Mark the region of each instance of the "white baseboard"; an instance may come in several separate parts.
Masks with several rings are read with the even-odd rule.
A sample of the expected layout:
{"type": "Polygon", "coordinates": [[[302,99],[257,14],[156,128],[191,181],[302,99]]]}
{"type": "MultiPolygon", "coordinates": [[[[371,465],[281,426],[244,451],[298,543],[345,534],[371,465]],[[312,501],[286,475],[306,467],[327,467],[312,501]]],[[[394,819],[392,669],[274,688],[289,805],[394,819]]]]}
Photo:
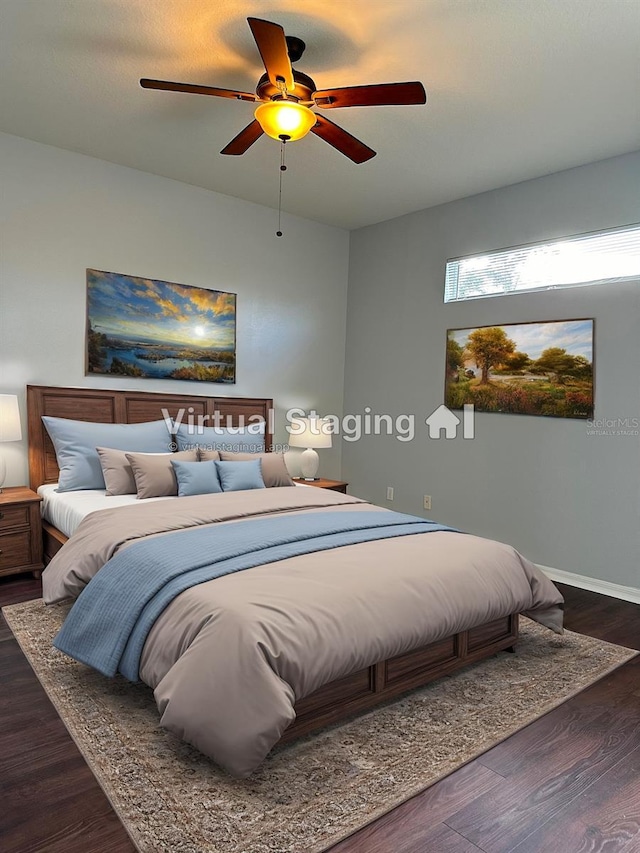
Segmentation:
{"type": "Polygon", "coordinates": [[[546,574],[551,580],[580,588],[634,603],[640,604],[640,589],[616,584],[611,582],[580,575],[546,566],[537,564],[538,568],[546,574]]]}

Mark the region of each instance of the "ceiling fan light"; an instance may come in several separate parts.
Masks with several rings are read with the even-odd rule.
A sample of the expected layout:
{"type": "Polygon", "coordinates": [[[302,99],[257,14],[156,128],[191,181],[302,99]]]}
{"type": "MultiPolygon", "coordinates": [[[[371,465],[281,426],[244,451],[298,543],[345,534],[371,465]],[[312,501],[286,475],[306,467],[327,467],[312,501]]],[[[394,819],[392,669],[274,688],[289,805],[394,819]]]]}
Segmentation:
{"type": "Polygon", "coordinates": [[[317,122],[316,116],[310,109],[294,101],[283,100],[263,102],[255,111],[255,117],[266,134],[277,140],[286,137],[288,141],[294,141],[303,138],[317,122]]]}

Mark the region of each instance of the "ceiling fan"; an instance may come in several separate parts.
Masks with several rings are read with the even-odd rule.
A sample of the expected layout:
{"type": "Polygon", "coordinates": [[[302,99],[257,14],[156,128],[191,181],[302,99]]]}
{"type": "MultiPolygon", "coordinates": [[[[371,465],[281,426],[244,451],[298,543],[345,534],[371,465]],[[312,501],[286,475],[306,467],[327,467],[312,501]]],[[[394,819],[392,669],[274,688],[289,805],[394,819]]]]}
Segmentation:
{"type": "Polygon", "coordinates": [[[301,58],[306,46],[301,39],[286,35],[281,25],[249,16],[248,21],[266,70],[258,81],[255,94],[213,87],[143,78],[139,84],[144,88],[200,94],[260,103],[255,112],[255,119],[219,152],[226,155],[242,155],[264,133],[284,142],[300,139],[310,131],[356,163],[363,163],[375,156],[375,151],[330,120],[315,112],[311,108],[331,109],[361,106],[425,104],[426,92],[421,82],[388,83],[318,90],[312,78],[291,66],[301,58]]]}

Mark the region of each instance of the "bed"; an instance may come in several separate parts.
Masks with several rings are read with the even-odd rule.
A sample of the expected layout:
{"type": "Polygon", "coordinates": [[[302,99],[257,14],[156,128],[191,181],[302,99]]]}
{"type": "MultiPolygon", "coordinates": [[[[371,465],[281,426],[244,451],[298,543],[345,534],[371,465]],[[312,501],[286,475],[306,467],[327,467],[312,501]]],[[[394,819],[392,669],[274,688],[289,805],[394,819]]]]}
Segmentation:
{"type": "MultiPolygon", "coordinates": [[[[357,713],[512,646],[517,642],[518,614],[522,612],[554,630],[562,631],[562,597],[548,579],[508,545],[444,530],[410,533],[408,529],[396,538],[363,540],[309,553],[288,552],[253,568],[202,582],[182,592],[155,617],[141,652],[139,674],[154,690],[163,725],[203,751],[235,776],[247,777],[277,742],[285,742],[357,713]],[[430,562],[428,595],[423,563],[430,562]],[[464,603],[453,602],[462,589],[464,603]],[[259,614],[251,625],[246,613],[259,614]]],[[[295,486],[204,498],[188,497],[155,502],[139,501],[134,513],[124,507],[91,514],[69,540],[51,521],[44,520],[45,581],[51,589],[59,579],[73,598],[81,588],[94,589],[118,559],[136,560],[132,543],[148,537],[151,550],[170,530],[193,537],[195,551],[199,535],[224,535],[235,525],[306,526],[377,516],[379,524],[405,524],[406,519],[353,497],[311,487],[295,486]],[[87,562],[87,573],[77,589],[69,579],[84,558],[83,534],[92,551],[107,557],[87,562]]],[[[175,415],[179,408],[191,407],[196,414],[222,413],[233,421],[256,414],[266,419],[265,445],[271,447],[270,398],[224,398],[139,392],[28,386],[31,488],[58,481],[56,454],[41,420],[43,415],[104,423],[138,423],[158,419],[163,408],[175,415]]]]}

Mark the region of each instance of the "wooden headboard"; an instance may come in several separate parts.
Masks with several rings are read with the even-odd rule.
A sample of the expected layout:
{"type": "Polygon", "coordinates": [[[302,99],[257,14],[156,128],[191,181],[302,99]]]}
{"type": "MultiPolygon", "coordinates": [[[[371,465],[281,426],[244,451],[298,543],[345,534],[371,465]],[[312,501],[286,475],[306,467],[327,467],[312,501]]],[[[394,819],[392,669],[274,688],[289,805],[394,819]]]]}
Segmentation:
{"type": "Polygon", "coordinates": [[[220,426],[239,426],[242,418],[247,423],[250,416],[265,418],[265,448],[270,451],[273,441],[271,416],[273,401],[267,398],[215,397],[148,392],[85,388],[72,388],[28,385],[27,393],[30,487],[35,490],[42,484],[58,482],[59,471],[53,445],[41,419],[42,415],[94,422],[131,424],[162,419],[162,408],[166,409],[172,417],[176,417],[179,409],[185,409],[196,418],[200,415],[209,415],[208,425],[216,424],[212,419],[217,412],[222,419],[220,426]]]}

